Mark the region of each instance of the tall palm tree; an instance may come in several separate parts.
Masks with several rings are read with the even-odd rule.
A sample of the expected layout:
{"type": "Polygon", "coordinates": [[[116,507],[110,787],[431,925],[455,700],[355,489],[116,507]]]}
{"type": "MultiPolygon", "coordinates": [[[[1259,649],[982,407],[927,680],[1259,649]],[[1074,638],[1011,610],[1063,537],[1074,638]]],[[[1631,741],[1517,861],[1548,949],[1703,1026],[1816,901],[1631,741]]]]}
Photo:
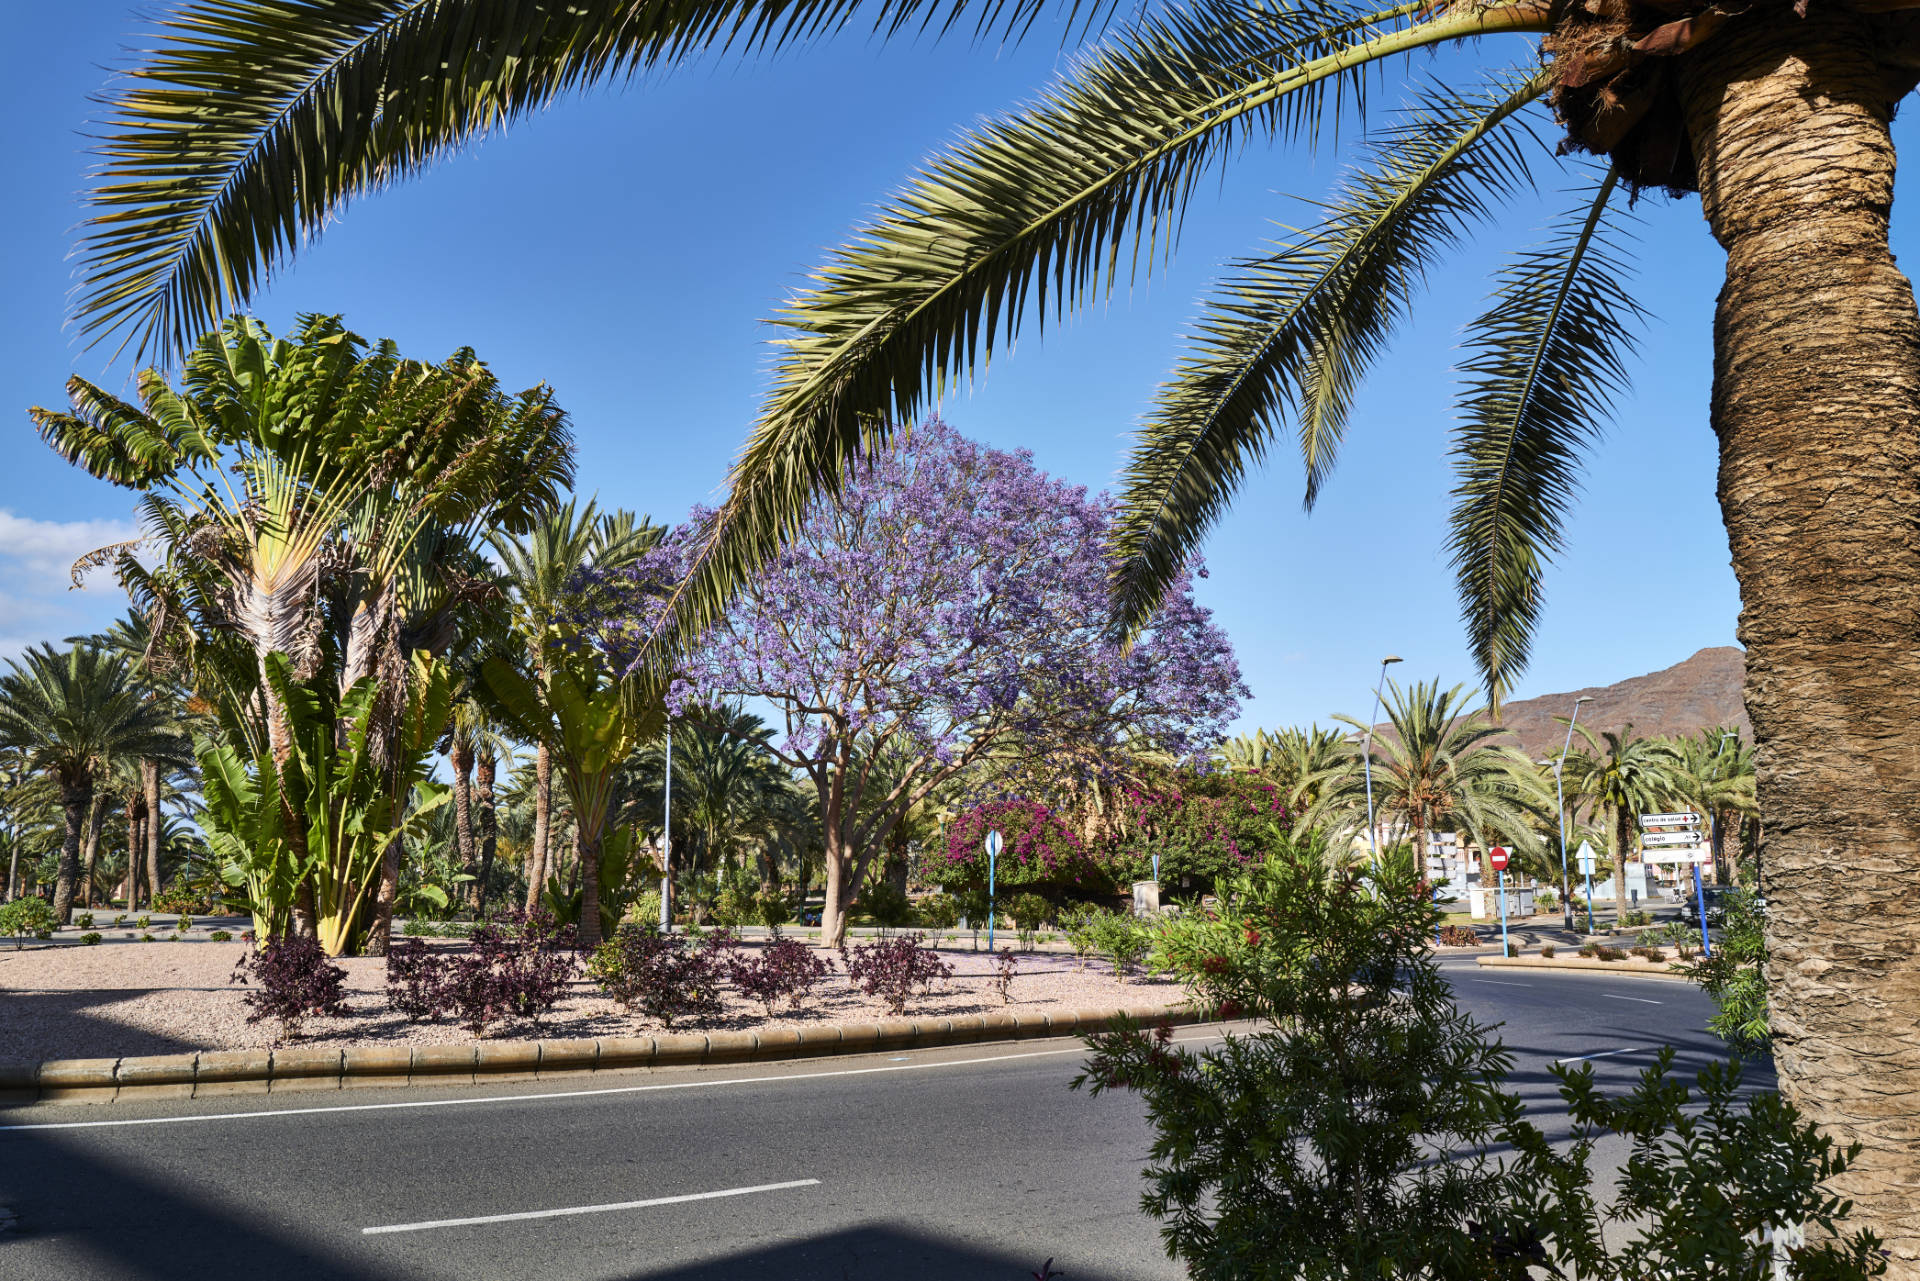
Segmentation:
{"type": "Polygon", "coordinates": [[[1638,815],[1662,810],[1669,800],[1681,794],[1680,760],[1668,743],[1635,735],[1630,723],[1617,731],[1596,732],[1584,725],[1575,726],[1588,746],[1569,755],[1563,768],[1567,794],[1584,802],[1606,833],[1612,870],[1616,914],[1625,908],[1624,866],[1637,849],[1638,815]]]}
{"type": "Polygon", "coordinates": [[[1710,825],[1711,853],[1716,873],[1724,878],[1731,869],[1733,883],[1738,884],[1737,858],[1730,869],[1724,856],[1727,835],[1744,817],[1759,814],[1754,785],[1754,751],[1732,728],[1718,727],[1667,741],[1677,763],[1675,770],[1675,799],[1708,818],[1710,825]]]}
{"type": "MultiPolygon", "coordinates": [[[[1502,730],[1472,710],[1464,685],[1442,691],[1435,680],[1402,688],[1389,681],[1385,706],[1390,730],[1371,733],[1372,749],[1364,755],[1357,737],[1337,761],[1304,780],[1300,786],[1315,789],[1318,798],[1301,815],[1305,825],[1364,831],[1367,821],[1368,761],[1374,818],[1405,835],[1423,860],[1431,833],[1460,830],[1484,847],[1503,842],[1529,848],[1538,844],[1518,771],[1529,764],[1510,750],[1492,745],[1502,730]]],[[[1352,718],[1337,717],[1365,736],[1370,727],[1352,718]]]]}
{"type": "Polygon", "coordinates": [[[66,827],[52,907],[60,923],[68,921],[81,875],[81,855],[94,817],[95,795],[114,760],[163,755],[171,750],[175,737],[160,708],[147,699],[129,664],[115,653],[78,645],[62,653],[44,645],[29,649],[20,660],[8,660],[8,671],[0,677],[0,743],[21,750],[29,764],[56,779],[66,827]]]}
{"type": "MultiPolygon", "coordinates": [[[[1253,141],[1280,138],[1327,150],[1356,136],[1341,124],[1378,75],[1450,46],[1463,84],[1436,86],[1360,142],[1359,166],[1315,226],[1241,263],[1197,321],[1190,356],[1160,392],[1129,473],[1118,542],[1120,621],[1137,627],[1281,431],[1298,435],[1311,502],[1336,457],[1358,389],[1444,252],[1489,235],[1538,246],[1539,236],[1489,226],[1534,175],[1585,187],[1543,246],[1516,251],[1468,338],[1451,543],[1474,653],[1496,698],[1523,670],[1579,468],[1625,375],[1636,310],[1613,226],[1634,191],[1693,192],[1728,261],[1716,317],[1712,425],[1722,448],[1719,493],[1740,586],[1760,792],[1768,811],[1776,1063],[1789,1098],[1863,1156],[1841,1184],[1907,1276],[1920,1274],[1920,1154],[1880,1126],[1871,1100],[1920,1094],[1920,1043],[1885,1044],[1885,1021],[1920,1022],[1919,809],[1887,799],[1920,795],[1920,758],[1902,745],[1920,710],[1920,664],[1907,603],[1920,586],[1920,542],[1903,535],[1919,496],[1920,309],[1890,250],[1894,111],[1920,78],[1920,15],[1898,2],[1571,5],[1528,0],[1351,7],[1310,0],[1136,11],[1036,101],[945,148],[822,267],[784,313],[777,375],[678,614],[696,624],[796,526],[811,496],[1028,328],[1095,308],[1176,242],[1193,196],[1253,141]],[[1526,154],[1542,101],[1565,127],[1559,159],[1526,154]]],[[[1025,32],[1046,6],[912,0],[726,0],[695,6],[588,0],[557,7],[468,0],[198,0],[173,13],[153,50],[117,83],[83,242],[82,328],[177,356],[215,313],[241,305],[346,203],[566,94],[716,48],[766,51],[830,33],[869,15],[882,31],[969,23],[989,35],[1025,32]]]]}
{"type": "MultiPolygon", "coordinates": [[[[527,668],[536,685],[547,677],[555,626],[577,602],[583,580],[590,571],[614,571],[631,564],[657,543],[665,530],[625,510],[602,513],[595,498],[580,506],[572,498],[517,538],[495,534],[489,541],[502,566],[502,579],[508,591],[513,628],[524,648],[527,668]]],[[[551,743],[543,738],[536,742],[535,816],[528,876],[527,911],[535,908],[550,870],[550,854],[553,756],[551,743]]]]}

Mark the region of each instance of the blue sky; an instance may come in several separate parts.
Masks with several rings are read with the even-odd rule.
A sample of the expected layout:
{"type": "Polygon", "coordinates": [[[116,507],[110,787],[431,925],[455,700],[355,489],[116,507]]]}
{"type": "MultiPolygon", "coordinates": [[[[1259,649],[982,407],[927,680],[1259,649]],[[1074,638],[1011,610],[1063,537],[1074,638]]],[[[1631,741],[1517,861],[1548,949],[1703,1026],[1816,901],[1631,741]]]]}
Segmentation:
{"type": "MultiPolygon", "coordinates": [[[[277,330],[301,310],[340,311],[361,334],[394,337],[408,354],[435,359],[470,344],[513,386],[549,381],[577,423],[582,489],[663,519],[714,496],[766,384],[766,318],[809,268],[926,155],[967,123],[1038,90],[1061,61],[1057,41],[1042,35],[1013,50],[952,44],[880,47],[859,38],[750,65],[722,63],[574,100],[407,183],[353,206],[276,282],[255,308],[277,330]]],[[[1534,240],[1569,182],[1540,151],[1543,202],[1518,205],[1443,272],[1362,397],[1336,477],[1311,517],[1301,511],[1299,463],[1282,448],[1211,541],[1202,598],[1232,635],[1254,693],[1241,727],[1297,723],[1363,709],[1379,655],[1402,654],[1406,677],[1472,680],[1444,547],[1457,343],[1503,253],[1534,240]]],[[[1652,314],[1634,384],[1589,472],[1566,553],[1548,577],[1549,609],[1521,695],[1615,681],[1733,641],[1739,603],[1714,494],[1714,444],[1706,422],[1712,306],[1723,264],[1693,201],[1641,201],[1639,295],[1652,314]]],[[[0,654],[107,620],[123,607],[111,582],[65,591],[70,558],[129,529],[130,497],[63,464],[35,438],[24,408],[58,402],[69,372],[123,386],[129,370],[82,346],[62,327],[93,95],[138,42],[139,20],[126,0],[68,0],[16,13],[13,73],[1,83],[8,199],[0,205],[0,399],[7,407],[0,489],[0,654]]],[[[1194,204],[1174,264],[1063,327],[1029,332],[983,383],[943,406],[956,427],[998,445],[1031,447],[1042,467],[1098,489],[1111,483],[1154,387],[1179,356],[1181,328],[1220,265],[1277,234],[1276,223],[1304,223],[1341,168],[1338,156],[1256,146],[1194,204]]],[[[1444,77],[1464,64],[1442,59],[1421,70],[1444,77]]],[[[1377,103],[1402,101],[1406,87],[1391,84],[1377,103]]]]}

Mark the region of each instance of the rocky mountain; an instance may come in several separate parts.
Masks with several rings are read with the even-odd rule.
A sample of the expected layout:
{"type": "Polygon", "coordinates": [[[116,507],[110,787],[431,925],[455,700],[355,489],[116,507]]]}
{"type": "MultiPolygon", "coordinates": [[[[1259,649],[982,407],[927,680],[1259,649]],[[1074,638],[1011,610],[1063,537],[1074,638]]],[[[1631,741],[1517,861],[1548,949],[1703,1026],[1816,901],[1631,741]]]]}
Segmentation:
{"type": "Polygon", "coordinates": [[[1744,674],[1744,651],[1737,647],[1706,648],[1672,667],[1602,687],[1593,687],[1510,702],[1501,707],[1500,721],[1527,754],[1536,759],[1559,750],[1565,739],[1566,727],[1552,718],[1569,716],[1576,698],[1586,694],[1594,700],[1581,707],[1579,723],[1597,730],[1617,730],[1630,723],[1637,735],[1688,734],[1699,729],[1725,725],[1736,727],[1746,739],[1752,735],[1741,696],[1744,674]]]}

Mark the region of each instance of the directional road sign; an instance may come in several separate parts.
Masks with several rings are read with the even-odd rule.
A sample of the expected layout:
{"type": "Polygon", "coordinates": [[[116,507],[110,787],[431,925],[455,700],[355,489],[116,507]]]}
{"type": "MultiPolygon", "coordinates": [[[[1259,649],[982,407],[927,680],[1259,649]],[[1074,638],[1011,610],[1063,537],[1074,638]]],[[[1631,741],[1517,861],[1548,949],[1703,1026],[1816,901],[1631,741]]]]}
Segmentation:
{"type": "Polygon", "coordinates": [[[1694,831],[1675,831],[1671,832],[1644,832],[1640,841],[1643,847],[1675,846],[1692,846],[1700,843],[1700,835],[1694,831]]]}
{"type": "Polygon", "coordinates": [[[1691,812],[1679,813],[1643,814],[1638,818],[1642,827],[1698,826],[1700,819],[1698,814],[1691,812]]]}
{"type": "Polygon", "coordinates": [[[1583,840],[1576,853],[1576,858],[1578,862],[1578,870],[1583,874],[1591,875],[1596,870],[1597,856],[1590,842],[1583,840]]]}
{"type": "Polygon", "coordinates": [[[1711,861],[1711,851],[1704,846],[1691,846],[1686,848],[1646,850],[1643,855],[1643,861],[1652,864],[1695,865],[1705,864],[1711,861]]]}

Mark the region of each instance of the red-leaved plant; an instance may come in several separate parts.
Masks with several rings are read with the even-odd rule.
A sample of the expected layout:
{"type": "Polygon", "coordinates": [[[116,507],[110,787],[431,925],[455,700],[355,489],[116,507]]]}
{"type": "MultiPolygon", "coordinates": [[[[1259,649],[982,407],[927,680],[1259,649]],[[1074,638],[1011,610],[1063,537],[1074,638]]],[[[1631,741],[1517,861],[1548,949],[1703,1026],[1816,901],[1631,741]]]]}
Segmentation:
{"type": "Polygon", "coordinates": [[[282,1040],[296,1039],[302,1022],[310,1015],[342,1015],[348,1013],[343,994],[344,970],[331,963],[318,941],[310,936],[294,935],[271,942],[263,949],[247,951],[238,964],[229,981],[246,985],[250,977],[259,987],[243,998],[252,1011],[248,1016],[249,1023],[271,1018],[280,1021],[282,1040]]]}
{"type": "Polygon", "coordinates": [[[730,958],[728,965],[729,977],[742,994],[763,1004],[768,1017],[773,1017],[775,1002],[788,999],[790,1008],[797,1009],[819,981],[832,971],[831,963],[799,940],[788,938],[772,942],[756,956],[737,954],[730,958]]]}
{"type": "Polygon", "coordinates": [[[937,981],[952,978],[953,966],[941,960],[934,950],[922,946],[923,934],[916,932],[847,949],[843,943],[841,953],[849,979],[866,994],[882,996],[893,1014],[903,1013],[908,1000],[916,988],[929,993],[937,981]]]}

